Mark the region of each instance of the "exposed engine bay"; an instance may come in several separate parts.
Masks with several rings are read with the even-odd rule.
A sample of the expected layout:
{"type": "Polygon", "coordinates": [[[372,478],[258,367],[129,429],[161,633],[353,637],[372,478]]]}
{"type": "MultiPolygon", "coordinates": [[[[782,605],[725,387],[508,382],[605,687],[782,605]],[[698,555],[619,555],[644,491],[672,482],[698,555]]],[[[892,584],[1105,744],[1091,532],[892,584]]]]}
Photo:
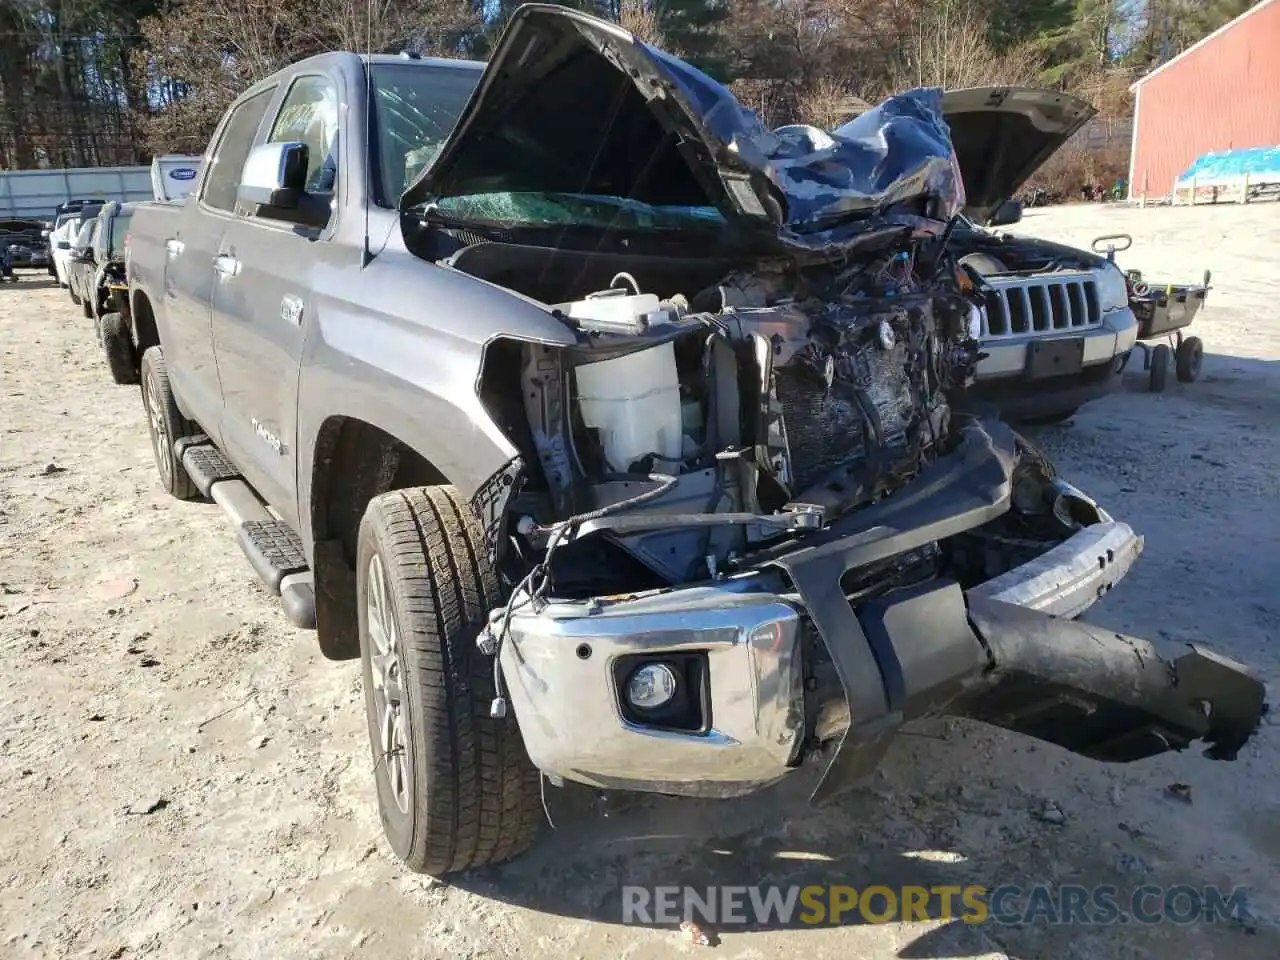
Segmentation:
{"type": "Polygon", "coordinates": [[[557,596],[592,596],[714,579],[749,561],[753,552],[798,537],[891,494],[956,443],[954,401],[971,381],[979,354],[972,280],[947,251],[945,236],[930,236],[847,265],[800,268],[784,263],[734,271],[691,295],[648,293],[632,273],[619,272],[611,287],[552,308],[580,337],[569,349],[525,343],[495,349],[485,372],[484,399],[527,457],[521,490],[508,499],[507,519],[494,543],[526,570],[555,549],[548,571],[557,596]],[[518,406],[509,390],[516,366],[522,387],[518,406]]]}

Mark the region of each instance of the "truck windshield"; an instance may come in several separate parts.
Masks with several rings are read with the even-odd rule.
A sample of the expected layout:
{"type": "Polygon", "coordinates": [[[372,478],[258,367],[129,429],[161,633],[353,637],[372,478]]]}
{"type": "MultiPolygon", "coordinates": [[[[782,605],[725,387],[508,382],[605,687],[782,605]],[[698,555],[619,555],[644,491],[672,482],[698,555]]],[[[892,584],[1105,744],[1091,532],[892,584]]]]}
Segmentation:
{"type": "Polygon", "coordinates": [[[584,194],[495,192],[442,198],[434,206],[435,210],[453,220],[496,225],[518,224],[536,227],[579,227],[630,230],[677,230],[703,227],[718,228],[724,219],[714,207],[654,206],[626,198],[584,194]]]}
{"type": "MultiPolygon", "coordinates": [[[[374,63],[371,69],[375,99],[373,149],[377,150],[380,194],[376,199],[381,206],[394,207],[402,193],[437,156],[456,124],[483,72],[472,67],[407,61],[374,63]]],[[[494,192],[443,198],[434,209],[451,220],[487,224],[637,230],[661,230],[718,227],[724,220],[714,207],[655,207],[622,197],[558,193],[507,192],[496,182],[494,192]]]]}
{"type": "Polygon", "coordinates": [[[479,69],[406,61],[374,63],[371,71],[375,98],[374,121],[376,128],[373,146],[377,153],[381,194],[377,199],[381,206],[395,207],[400,196],[434,158],[452,131],[481,75],[479,69]]]}

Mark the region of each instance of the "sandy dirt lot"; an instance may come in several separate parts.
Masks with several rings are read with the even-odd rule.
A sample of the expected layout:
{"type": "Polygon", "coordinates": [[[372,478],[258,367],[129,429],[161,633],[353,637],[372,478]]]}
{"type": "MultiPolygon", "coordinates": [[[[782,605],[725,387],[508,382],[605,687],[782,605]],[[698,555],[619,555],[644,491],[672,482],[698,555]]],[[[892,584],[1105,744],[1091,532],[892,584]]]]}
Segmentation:
{"type": "MultiPolygon", "coordinates": [[[[1270,722],[1235,764],[1176,754],[1129,766],[1105,766],[973,724],[933,720],[900,737],[879,774],[836,809],[810,810],[803,801],[813,770],[761,795],[725,804],[595,795],[581,789],[547,790],[554,827],[520,862],[444,885],[404,873],[391,856],[378,827],[357,665],[324,662],[310,634],[294,630],[255,582],[216,506],[178,503],[157,488],[137,388],[113,387],[87,322],[62,292],[32,275],[0,294],[0,957],[253,958],[670,957],[706,951],[728,957],[889,958],[1269,958],[1280,956],[1280,743],[1270,722]],[[1065,927],[926,921],[803,929],[719,929],[716,946],[692,946],[671,929],[638,929],[621,924],[621,884],[818,884],[1136,884],[1247,885],[1252,918],[1242,923],[1065,927]],[[1165,793],[1174,781],[1190,785],[1190,804],[1165,793]]],[[[1121,263],[1185,280],[1212,268],[1216,287],[1196,330],[1208,344],[1204,380],[1152,396],[1134,372],[1123,391],[1038,434],[1064,473],[1147,536],[1147,552],[1127,579],[1087,619],[1151,639],[1203,641],[1254,666],[1276,688],[1280,677],[1280,206],[1243,208],[1029,210],[1022,232],[1086,242],[1096,233],[1130,230],[1138,241],[1121,263]]]]}

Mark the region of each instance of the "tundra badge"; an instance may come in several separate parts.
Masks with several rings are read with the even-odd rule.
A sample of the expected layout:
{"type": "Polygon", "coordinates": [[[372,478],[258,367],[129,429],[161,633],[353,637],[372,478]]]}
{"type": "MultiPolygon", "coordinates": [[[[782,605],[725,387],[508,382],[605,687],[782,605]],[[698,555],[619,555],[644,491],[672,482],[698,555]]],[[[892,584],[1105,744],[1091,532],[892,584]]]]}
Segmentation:
{"type": "Polygon", "coordinates": [[[251,422],[255,435],[273,449],[277,455],[283,455],[285,449],[283,444],[273,431],[260,421],[255,418],[251,422]]]}
{"type": "Polygon", "coordinates": [[[303,310],[303,302],[301,298],[293,295],[287,295],[282,299],[281,306],[281,319],[293,325],[301,325],[303,310]]]}

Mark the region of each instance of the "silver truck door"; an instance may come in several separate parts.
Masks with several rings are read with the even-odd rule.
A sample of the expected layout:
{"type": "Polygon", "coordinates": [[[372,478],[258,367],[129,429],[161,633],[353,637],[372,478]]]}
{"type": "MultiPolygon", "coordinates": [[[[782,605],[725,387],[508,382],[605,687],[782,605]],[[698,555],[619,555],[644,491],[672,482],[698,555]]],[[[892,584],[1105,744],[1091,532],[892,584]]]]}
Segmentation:
{"type": "Polygon", "coordinates": [[[166,323],[164,345],[171,384],[185,409],[214,439],[219,439],[223,401],[211,330],[211,307],[216,287],[215,261],[229,225],[234,222],[237,191],[243,166],[276,90],[269,87],[233,107],[218,134],[197,198],[189,199],[181,216],[173,218],[174,234],[164,238],[166,323]]]}
{"type": "Polygon", "coordinates": [[[266,142],[302,142],[308,146],[308,166],[302,210],[241,209],[243,214],[226,231],[214,263],[213,334],[224,399],[222,446],[261,495],[295,526],[296,477],[297,387],[305,334],[316,311],[314,276],[335,248],[330,238],[336,219],[333,202],[337,174],[337,87],[327,75],[303,74],[293,80],[270,126],[266,142]],[[323,224],[305,211],[320,211],[323,224]]]}

